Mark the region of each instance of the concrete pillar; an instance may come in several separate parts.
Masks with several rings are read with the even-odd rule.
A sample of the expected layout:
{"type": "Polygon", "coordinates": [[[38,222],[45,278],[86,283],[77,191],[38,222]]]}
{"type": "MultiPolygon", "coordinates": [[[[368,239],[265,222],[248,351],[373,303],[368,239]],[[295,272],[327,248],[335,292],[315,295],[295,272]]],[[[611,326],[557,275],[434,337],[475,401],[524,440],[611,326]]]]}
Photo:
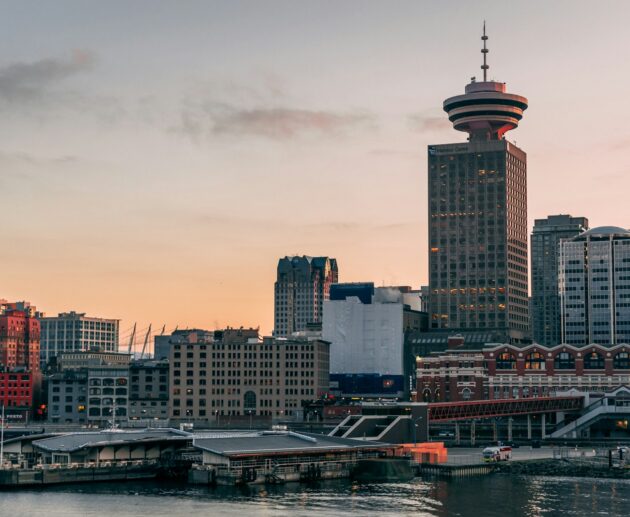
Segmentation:
{"type": "Polygon", "coordinates": [[[541,417],[541,436],[543,440],[546,436],[546,414],[542,414],[541,417]]]}
{"type": "Polygon", "coordinates": [[[531,415],[527,415],[527,439],[530,440],[531,440],[532,436],[532,432],[531,415]]]}
{"type": "Polygon", "coordinates": [[[508,441],[512,441],[512,427],[513,419],[514,418],[510,417],[508,419],[508,441]]]}
{"type": "Polygon", "coordinates": [[[455,422],[455,441],[458,446],[460,443],[460,431],[459,422],[455,422]]]}
{"type": "Polygon", "coordinates": [[[471,421],[470,432],[470,436],[471,446],[473,447],[475,446],[476,436],[475,437],[476,432],[475,425],[475,421],[471,421]]]}

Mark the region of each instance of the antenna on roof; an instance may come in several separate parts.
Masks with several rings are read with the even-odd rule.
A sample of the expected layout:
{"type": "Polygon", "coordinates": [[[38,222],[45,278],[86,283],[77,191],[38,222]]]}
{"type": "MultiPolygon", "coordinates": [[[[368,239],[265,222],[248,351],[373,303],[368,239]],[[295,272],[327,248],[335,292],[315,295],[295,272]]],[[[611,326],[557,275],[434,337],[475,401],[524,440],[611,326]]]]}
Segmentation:
{"type": "Polygon", "coordinates": [[[486,44],[488,37],[486,34],[486,23],[484,19],[483,30],[483,34],[481,38],[483,42],[483,48],[480,50],[483,55],[483,65],[480,67],[483,71],[483,79],[485,83],[487,80],[487,70],[489,69],[489,65],[487,65],[487,55],[489,51],[486,46],[486,44]]]}

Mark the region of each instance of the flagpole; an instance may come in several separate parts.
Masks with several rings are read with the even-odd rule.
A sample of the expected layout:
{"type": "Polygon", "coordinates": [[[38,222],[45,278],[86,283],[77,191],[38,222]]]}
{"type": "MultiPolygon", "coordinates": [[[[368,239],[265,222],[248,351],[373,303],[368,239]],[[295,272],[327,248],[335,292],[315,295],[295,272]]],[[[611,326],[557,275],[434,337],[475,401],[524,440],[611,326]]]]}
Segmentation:
{"type": "Polygon", "coordinates": [[[4,435],[5,413],[5,406],[3,402],[2,407],[2,411],[0,433],[0,469],[4,469],[4,435]]]}

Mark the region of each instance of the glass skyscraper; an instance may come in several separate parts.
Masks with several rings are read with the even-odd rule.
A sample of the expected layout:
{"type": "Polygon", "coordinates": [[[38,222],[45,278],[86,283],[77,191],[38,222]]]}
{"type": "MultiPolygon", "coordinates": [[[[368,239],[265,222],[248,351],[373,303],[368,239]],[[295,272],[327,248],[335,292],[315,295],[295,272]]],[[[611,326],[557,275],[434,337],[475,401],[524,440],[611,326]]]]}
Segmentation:
{"type": "Polygon", "coordinates": [[[598,227],[585,232],[576,237],[562,242],[560,250],[560,274],[559,281],[562,315],[562,335],[564,343],[575,345],[601,344],[610,345],[630,343],[630,231],[616,227],[598,227]]]}
{"type": "Polygon", "coordinates": [[[532,297],[530,306],[532,325],[532,331],[534,342],[548,346],[553,346],[561,343],[561,320],[560,299],[558,283],[559,279],[559,261],[560,243],[562,239],[570,239],[588,230],[588,219],[581,217],[573,217],[569,215],[553,215],[543,219],[536,219],[531,237],[531,259],[532,297]]]}

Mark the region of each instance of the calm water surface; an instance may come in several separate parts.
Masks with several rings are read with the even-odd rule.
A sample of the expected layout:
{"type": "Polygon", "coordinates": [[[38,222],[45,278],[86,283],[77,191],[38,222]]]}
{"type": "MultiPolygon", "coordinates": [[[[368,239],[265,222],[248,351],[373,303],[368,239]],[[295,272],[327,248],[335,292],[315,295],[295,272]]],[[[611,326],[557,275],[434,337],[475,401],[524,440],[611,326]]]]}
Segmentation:
{"type": "Polygon", "coordinates": [[[323,482],[316,485],[293,484],[277,487],[258,487],[241,489],[223,488],[211,489],[150,482],[65,486],[44,490],[0,491],[0,516],[21,517],[41,516],[50,517],[127,517],[145,515],[153,517],[187,517],[202,515],[245,517],[251,515],[263,516],[332,517],[373,515],[456,516],[518,517],[523,516],[630,516],[630,482],[611,480],[495,476],[449,481],[435,481],[417,480],[411,483],[368,485],[360,485],[342,481],[323,482]]]}

